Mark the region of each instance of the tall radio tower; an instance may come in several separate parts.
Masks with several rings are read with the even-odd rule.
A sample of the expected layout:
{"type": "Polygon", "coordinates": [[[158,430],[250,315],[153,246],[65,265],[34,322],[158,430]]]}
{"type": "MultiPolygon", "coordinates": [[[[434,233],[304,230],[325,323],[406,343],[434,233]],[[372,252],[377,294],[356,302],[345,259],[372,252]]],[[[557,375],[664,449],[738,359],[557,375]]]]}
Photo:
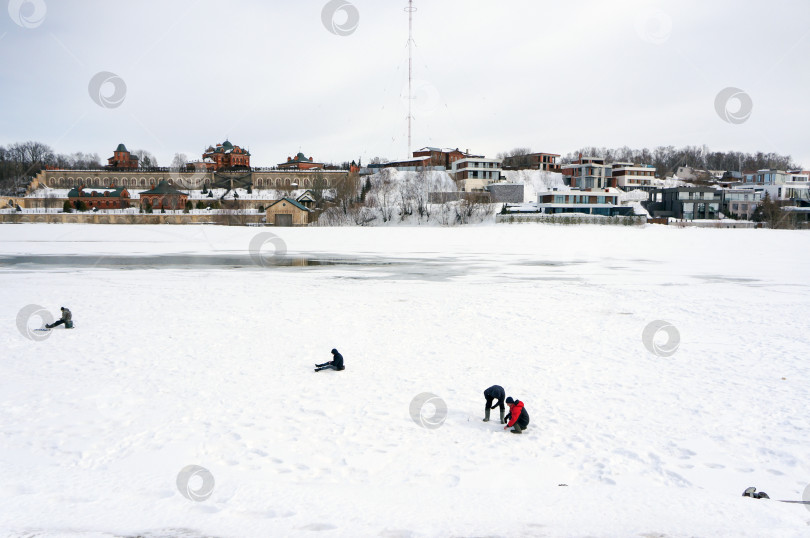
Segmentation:
{"type": "Polygon", "coordinates": [[[413,0],[409,0],[409,6],[403,9],[408,12],[409,20],[409,37],[408,41],[409,57],[408,84],[408,114],[407,118],[408,124],[408,149],[407,158],[411,158],[412,122],[412,103],[413,99],[412,92],[412,56],[414,40],[413,39],[413,13],[417,10],[413,5],[413,0]]]}

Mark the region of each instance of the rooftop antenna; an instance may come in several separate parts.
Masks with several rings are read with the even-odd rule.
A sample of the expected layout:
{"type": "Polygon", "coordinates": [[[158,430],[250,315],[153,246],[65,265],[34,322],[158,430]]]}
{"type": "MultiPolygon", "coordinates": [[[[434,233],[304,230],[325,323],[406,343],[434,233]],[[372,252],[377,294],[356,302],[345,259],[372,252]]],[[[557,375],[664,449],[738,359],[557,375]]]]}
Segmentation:
{"type": "Polygon", "coordinates": [[[412,50],[414,42],[412,29],[413,27],[413,13],[417,10],[413,5],[413,0],[409,0],[409,6],[403,9],[408,12],[409,20],[409,37],[408,41],[409,57],[408,84],[408,150],[407,157],[411,158],[412,122],[412,99],[412,50]]]}

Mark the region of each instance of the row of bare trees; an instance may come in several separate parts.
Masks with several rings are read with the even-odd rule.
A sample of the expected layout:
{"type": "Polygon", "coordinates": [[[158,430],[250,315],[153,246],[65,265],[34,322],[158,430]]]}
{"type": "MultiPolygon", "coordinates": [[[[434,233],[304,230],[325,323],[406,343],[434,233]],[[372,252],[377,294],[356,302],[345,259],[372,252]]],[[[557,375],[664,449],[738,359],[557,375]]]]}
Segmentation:
{"type": "MultiPolygon", "coordinates": [[[[734,171],[750,171],[772,168],[786,170],[801,168],[789,155],[762,152],[748,153],[732,151],[725,152],[711,151],[707,145],[676,148],[672,146],[660,146],[653,149],[632,149],[626,146],[619,148],[593,147],[585,147],[561,157],[561,163],[566,164],[575,161],[580,155],[604,158],[606,163],[621,162],[629,162],[655,165],[657,176],[663,178],[673,175],[679,166],[688,166],[696,169],[734,171]]],[[[498,158],[504,159],[509,157],[516,166],[529,165],[528,155],[532,153],[531,147],[519,147],[506,152],[498,153],[498,158]]]]}
{"type": "Polygon", "coordinates": [[[617,162],[631,162],[655,165],[657,175],[662,178],[673,175],[679,166],[688,166],[696,169],[732,171],[752,171],[771,168],[786,170],[800,168],[789,155],[761,152],[749,153],[733,151],[724,152],[711,150],[707,145],[676,148],[672,146],[660,146],[653,149],[610,148],[585,147],[562,158],[563,163],[573,162],[579,155],[601,157],[608,163],[617,162]]]}
{"type": "MultiPolygon", "coordinates": [[[[102,160],[97,153],[88,153],[78,152],[66,154],[56,153],[49,145],[34,141],[25,141],[11,144],[7,146],[0,146],[0,192],[14,195],[18,194],[17,189],[27,184],[28,180],[44,168],[49,167],[70,170],[77,170],[98,169],[102,167],[102,160]]],[[[140,166],[147,168],[158,166],[157,161],[151,153],[145,150],[138,150],[131,153],[139,157],[140,166]]]]}
{"type": "Polygon", "coordinates": [[[446,175],[425,170],[401,173],[386,167],[378,173],[363,180],[351,173],[346,180],[337,185],[332,206],[327,208],[319,217],[319,224],[328,226],[343,225],[370,225],[409,222],[418,224],[432,222],[444,225],[465,224],[479,221],[492,214],[492,208],[481,195],[469,193],[456,199],[450,197],[431,203],[430,193],[455,191],[455,185],[446,175]]]}

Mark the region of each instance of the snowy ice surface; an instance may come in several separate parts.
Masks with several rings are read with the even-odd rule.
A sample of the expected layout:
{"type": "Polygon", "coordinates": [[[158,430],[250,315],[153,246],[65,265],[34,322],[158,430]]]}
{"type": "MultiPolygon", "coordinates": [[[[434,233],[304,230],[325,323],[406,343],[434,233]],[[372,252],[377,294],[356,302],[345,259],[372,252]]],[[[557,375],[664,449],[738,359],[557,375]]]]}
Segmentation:
{"type": "MultiPolygon", "coordinates": [[[[741,497],[744,488],[754,485],[776,499],[800,500],[810,481],[810,373],[807,311],[810,304],[810,235],[800,231],[525,225],[440,227],[259,229],[194,226],[0,225],[0,313],[5,329],[0,336],[0,536],[62,537],[473,536],[808,536],[810,513],[806,506],[741,497]],[[525,435],[509,434],[495,420],[483,423],[483,390],[494,383],[524,402],[532,420],[525,435]],[[16,327],[18,311],[34,303],[55,314],[62,305],[73,310],[75,330],[55,329],[42,341],[28,340],[16,327]],[[178,492],[177,474],[191,464],[208,469],[216,482],[209,498],[195,503],[178,492]],[[660,319],[676,327],[680,344],[670,357],[649,352],[641,341],[645,326],[660,319]],[[437,428],[424,428],[408,414],[413,398],[432,392],[448,406],[446,420],[437,428]],[[329,361],[333,346],[345,355],[346,371],[313,373],[313,363],[329,361]],[[276,257],[270,246],[286,247],[288,258],[276,257]]],[[[194,492],[204,483],[199,475],[189,485],[194,492]]]]}

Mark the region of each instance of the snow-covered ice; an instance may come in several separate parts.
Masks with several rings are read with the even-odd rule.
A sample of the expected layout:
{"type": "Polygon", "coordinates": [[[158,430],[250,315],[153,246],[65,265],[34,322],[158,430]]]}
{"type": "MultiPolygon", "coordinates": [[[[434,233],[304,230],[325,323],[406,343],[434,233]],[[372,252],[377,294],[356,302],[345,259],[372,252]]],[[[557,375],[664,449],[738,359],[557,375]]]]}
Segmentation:
{"type": "MultiPolygon", "coordinates": [[[[753,485],[776,499],[801,499],[810,481],[810,373],[807,313],[810,302],[810,234],[798,231],[685,229],[662,226],[630,227],[512,225],[452,227],[258,229],[194,226],[31,225],[0,226],[0,313],[5,325],[0,341],[0,535],[45,537],[182,536],[262,537],[271,536],[807,536],[810,531],[809,507],[741,497],[743,489],[753,485]],[[494,383],[524,402],[532,420],[525,435],[511,435],[494,421],[483,423],[483,390],[494,383]],[[73,310],[75,330],[54,329],[43,341],[28,340],[16,327],[17,312],[34,303],[56,314],[62,305],[73,310]],[[177,475],[190,464],[209,470],[215,482],[210,497],[196,503],[178,492],[177,475]],[[429,391],[447,404],[447,418],[438,428],[423,428],[408,414],[412,399],[429,391]],[[670,357],[649,352],[641,340],[645,326],[660,319],[676,328],[680,344],[670,357]],[[328,361],[334,346],[344,354],[347,370],[313,373],[313,363],[328,361]],[[261,256],[249,249],[268,232],[282,239],[288,258],[274,257],[268,235],[261,256]]],[[[193,491],[203,486],[199,474],[190,485],[193,491]]]]}

